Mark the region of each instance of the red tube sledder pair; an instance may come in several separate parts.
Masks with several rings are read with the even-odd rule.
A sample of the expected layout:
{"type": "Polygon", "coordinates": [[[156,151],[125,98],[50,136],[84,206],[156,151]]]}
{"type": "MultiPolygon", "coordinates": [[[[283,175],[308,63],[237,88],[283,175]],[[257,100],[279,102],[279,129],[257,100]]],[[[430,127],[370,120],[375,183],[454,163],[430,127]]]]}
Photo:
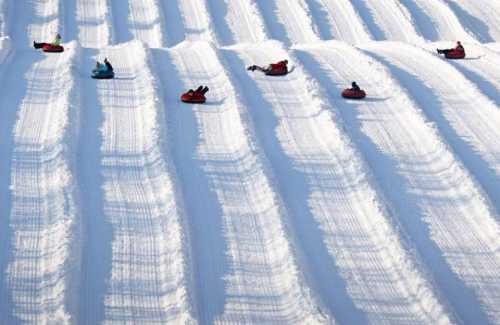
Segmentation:
{"type": "Polygon", "coordinates": [[[200,85],[196,90],[191,89],[189,90],[181,96],[181,101],[186,103],[201,104],[206,102],[206,98],[205,95],[208,91],[210,89],[206,86],[204,86],[200,85]]]}
{"type": "MultiPolygon", "coordinates": [[[[266,67],[262,67],[255,65],[249,66],[246,70],[253,71],[258,70],[269,76],[282,76],[288,74],[288,69],[287,65],[289,60],[284,60],[276,63],[273,63],[266,67]]],[[[194,90],[190,89],[187,93],[182,94],[181,98],[181,102],[198,104],[205,103],[206,101],[205,93],[208,91],[208,87],[199,86],[198,89],[194,90]]]]}

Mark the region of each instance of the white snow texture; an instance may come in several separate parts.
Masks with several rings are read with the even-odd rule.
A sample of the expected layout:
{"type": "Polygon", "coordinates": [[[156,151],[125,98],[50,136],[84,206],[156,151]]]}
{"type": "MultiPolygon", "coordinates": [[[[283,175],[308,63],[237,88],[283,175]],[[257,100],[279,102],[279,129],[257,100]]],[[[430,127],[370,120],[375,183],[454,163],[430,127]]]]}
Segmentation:
{"type": "Polygon", "coordinates": [[[500,324],[500,0],[0,0],[0,325],[33,324],[459,324],[500,324]],[[264,66],[287,58],[291,73],[277,77],[245,69],[252,64],[264,66]],[[96,61],[106,58],[114,65],[115,78],[106,81],[89,78],[96,61]],[[185,104],[179,95],[200,85],[209,86],[206,104],[185,104]],[[446,60],[435,49],[453,47],[458,39],[466,48],[465,60],[446,60]],[[64,53],[47,53],[33,47],[33,41],[50,42],[60,32],[64,53]],[[368,94],[364,100],[345,99],[339,94],[355,80],[368,94]]]}

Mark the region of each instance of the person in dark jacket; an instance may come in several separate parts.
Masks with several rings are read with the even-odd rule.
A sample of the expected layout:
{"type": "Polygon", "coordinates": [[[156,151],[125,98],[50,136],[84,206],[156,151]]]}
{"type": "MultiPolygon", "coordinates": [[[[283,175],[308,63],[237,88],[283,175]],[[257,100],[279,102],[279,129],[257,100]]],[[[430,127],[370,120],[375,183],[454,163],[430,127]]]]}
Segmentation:
{"type": "Polygon", "coordinates": [[[351,90],[354,91],[360,91],[361,89],[354,80],[351,85],[351,90]]]}
{"type": "Polygon", "coordinates": [[[60,46],[62,39],[61,35],[58,33],[57,33],[52,43],[39,42],[33,41],[33,46],[35,49],[39,49],[43,47],[45,45],[60,46]]]}
{"type": "Polygon", "coordinates": [[[104,63],[107,68],[107,70],[111,72],[115,70],[113,68],[112,66],[106,57],[104,60],[104,63]]]}
{"type": "Polygon", "coordinates": [[[200,94],[205,95],[206,91],[207,93],[209,89],[207,86],[200,85],[196,90],[190,89],[188,90],[188,94],[192,95],[196,94],[200,94]]]}
{"type": "Polygon", "coordinates": [[[287,68],[288,60],[283,60],[276,63],[273,63],[269,64],[266,68],[255,65],[250,66],[246,69],[252,71],[258,70],[267,73],[274,71],[287,71],[287,68]]]}
{"type": "Polygon", "coordinates": [[[464,48],[460,41],[457,41],[455,48],[445,49],[437,49],[437,53],[440,54],[446,54],[452,51],[463,52],[466,50],[464,48]]]}

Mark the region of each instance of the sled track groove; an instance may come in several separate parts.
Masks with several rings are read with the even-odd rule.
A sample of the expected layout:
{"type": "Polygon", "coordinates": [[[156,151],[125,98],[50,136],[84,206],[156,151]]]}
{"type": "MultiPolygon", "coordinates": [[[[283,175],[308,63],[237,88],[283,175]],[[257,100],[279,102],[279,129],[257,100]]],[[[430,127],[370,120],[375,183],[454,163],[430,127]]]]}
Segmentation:
{"type": "Polygon", "coordinates": [[[159,48],[165,45],[165,39],[163,22],[162,9],[160,2],[162,0],[129,0],[129,13],[128,20],[130,33],[132,34],[133,38],[144,42],[148,47],[155,48],[159,48]]]}
{"type": "Polygon", "coordinates": [[[10,191],[11,203],[8,228],[9,228],[12,253],[6,272],[7,289],[11,298],[11,309],[5,317],[26,322],[64,322],[69,320],[71,316],[67,308],[72,305],[68,290],[68,283],[71,278],[71,270],[79,260],[70,258],[71,245],[76,217],[72,173],[69,166],[73,160],[67,156],[64,140],[67,131],[69,110],[69,98],[73,85],[71,69],[75,51],[69,51],[54,59],[46,55],[27,72],[27,92],[20,102],[18,117],[13,131],[10,191]],[[46,113],[46,108],[50,103],[52,109],[46,113]]]}
{"type": "Polygon", "coordinates": [[[264,0],[256,0],[256,3],[271,38],[279,40],[288,46],[297,43],[319,41],[319,37],[314,30],[307,6],[303,0],[274,0],[270,1],[264,0]]]}
{"type": "Polygon", "coordinates": [[[495,104],[478,90],[479,89],[451,64],[434,57],[425,51],[400,44],[394,44],[399,50],[410,51],[405,55],[385,50],[374,44],[366,47],[370,54],[387,65],[419,103],[427,115],[437,126],[450,145],[479,183],[482,188],[489,196],[488,203],[496,210],[495,214],[498,223],[500,210],[500,202],[496,199],[498,188],[500,184],[500,155],[499,146],[500,132],[496,125],[500,122],[500,112],[495,104]],[[439,95],[441,99],[430,101],[424,98],[430,95],[439,95]]]}
{"type": "Polygon", "coordinates": [[[467,323],[479,320],[488,324],[487,313],[491,318],[495,311],[492,302],[496,300],[495,284],[488,281],[488,288],[473,285],[483,278],[491,278],[496,271],[498,261],[495,251],[498,241],[495,237],[498,230],[494,215],[475,179],[440,139],[440,134],[427,125],[425,117],[403,90],[393,81],[389,74],[362,55],[339,44],[315,56],[317,65],[328,68],[329,73],[316,71],[327,88],[340,93],[339,86],[334,86],[341,80],[359,80],[374,93],[364,101],[356,103],[339,99],[338,95],[329,95],[332,103],[339,106],[339,111],[353,137],[366,156],[377,179],[382,181],[381,186],[400,220],[435,279],[439,289],[444,292],[454,310],[462,321],[467,323]],[[349,57],[356,62],[354,70],[351,61],[345,61],[345,57],[349,57]],[[383,95],[389,88],[393,96],[383,95]],[[476,295],[482,291],[483,299],[477,299],[476,295]],[[474,292],[469,291],[466,286],[475,287],[474,292]],[[482,307],[485,303],[489,304],[485,311],[482,307]],[[458,229],[469,229],[466,234],[458,229]],[[336,69],[329,68],[335,63],[336,69]]]}
{"type": "Polygon", "coordinates": [[[400,240],[387,221],[383,207],[364,172],[363,164],[349,143],[339,140],[345,138],[332,123],[331,116],[324,110],[324,106],[314,94],[314,86],[308,82],[297,65],[290,76],[278,81],[272,78],[258,75],[249,77],[237,67],[278,54],[283,57],[283,50],[272,45],[260,46],[262,49],[248,47],[224,54],[247,92],[254,95],[245,98],[251,107],[260,107],[250,112],[266,152],[276,173],[284,201],[293,218],[292,227],[298,232],[297,241],[301,244],[313,272],[310,276],[316,285],[315,290],[327,307],[328,311],[342,323],[355,323],[373,321],[395,321],[398,317],[420,319],[433,318],[437,322],[446,322],[447,317],[422,275],[412,269],[416,266],[403,252],[403,246],[390,242],[400,240]],[[396,307],[392,311],[375,295],[370,299],[370,292],[381,290],[386,285],[387,292],[399,291],[395,288],[406,287],[389,299],[396,307]],[[391,282],[398,282],[399,272],[409,272],[415,282],[400,283],[393,288],[391,282]],[[427,288],[415,295],[419,298],[408,299],[406,290],[412,291],[413,283],[420,283],[420,289],[427,288]],[[349,278],[365,278],[369,275],[379,280],[359,284],[349,278]],[[390,250],[389,255],[400,256],[396,260],[390,261],[378,251],[390,250]],[[415,307],[424,302],[434,305],[432,314],[424,307],[415,307]],[[349,234],[357,239],[358,244],[351,246],[348,241],[349,234]],[[315,240],[305,237],[304,233],[313,234],[315,240]],[[375,260],[374,264],[360,262],[366,260],[375,260]],[[370,246],[379,247],[366,251],[370,246]],[[414,313],[414,308],[423,308],[414,313]],[[282,91],[293,88],[293,92],[282,91]],[[355,183],[358,190],[352,190],[355,183]],[[376,227],[373,223],[383,223],[376,227]],[[346,162],[353,162],[345,167],[346,162]],[[281,103],[286,103],[286,109],[281,103]]]}
{"type": "MultiPolygon", "coordinates": [[[[106,244],[110,250],[104,257],[108,268],[100,273],[108,279],[97,290],[103,294],[102,321],[119,324],[122,320],[137,322],[185,323],[190,319],[186,285],[184,236],[180,225],[175,193],[163,159],[159,142],[156,96],[148,67],[145,49],[135,42],[107,49],[104,54],[121,68],[116,70],[117,77],[112,80],[96,81],[98,104],[102,111],[100,152],[90,149],[95,154],[93,168],[87,168],[91,173],[99,163],[101,183],[91,186],[102,191],[102,207],[97,207],[96,211],[105,221],[95,220],[93,226],[103,225],[109,230],[101,230],[106,239],[94,234],[94,238],[106,244]],[[124,57],[120,55],[123,51],[128,54],[124,57]]],[[[86,252],[89,257],[99,257],[101,252],[86,252]]],[[[82,315],[90,315],[91,310],[82,310],[82,315]]],[[[100,249],[98,244],[87,249],[100,249]]],[[[99,144],[99,140],[94,139],[94,145],[99,144]]],[[[92,271],[92,265],[88,265],[89,271],[92,271]]]]}
{"type": "Polygon", "coordinates": [[[339,39],[352,44],[362,43],[371,40],[371,36],[361,18],[355,10],[352,4],[349,0],[339,0],[335,1],[325,0],[306,0],[310,8],[312,19],[318,28],[323,40],[339,39]]]}
{"type": "Polygon", "coordinates": [[[258,323],[263,324],[281,322],[294,324],[304,322],[309,324],[320,322],[323,316],[319,315],[303,283],[301,272],[291,239],[286,231],[287,215],[269,180],[268,172],[251,136],[251,131],[241,114],[242,104],[233,94],[235,90],[218,59],[215,49],[205,43],[193,43],[158,55],[157,60],[169,62],[161,72],[163,80],[168,76],[170,87],[179,91],[193,85],[204,84],[210,79],[214,89],[210,91],[212,100],[205,105],[195,105],[184,108],[177,103],[177,93],[166,88],[166,107],[173,112],[170,122],[175,143],[185,143],[181,148],[174,149],[174,158],[182,185],[183,197],[190,201],[186,204],[192,236],[199,315],[201,323],[258,323]],[[208,221],[206,216],[212,216],[208,221]]]}
{"type": "Polygon", "coordinates": [[[446,40],[460,40],[464,42],[474,42],[475,40],[474,36],[463,28],[454,12],[450,8],[445,0],[403,0],[402,4],[407,7],[411,12],[416,14],[415,18],[418,28],[426,39],[431,41],[446,40]]]}
{"type": "Polygon", "coordinates": [[[498,78],[500,7],[495,1],[455,0],[57,0],[26,1],[0,0],[0,324],[49,323],[275,324],[360,323],[500,323],[499,294],[500,148],[500,84],[498,78]],[[292,75],[271,79],[243,69],[248,64],[263,65],[286,58],[293,64],[292,75]],[[466,44],[467,59],[443,62],[434,55],[435,47],[449,46],[458,39],[466,44]],[[210,86],[207,105],[186,105],[179,102],[180,93],[201,83],[210,86]],[[108,55],[119,74],[115,80],[97,81],[89,78],[91,67],[108,55]],[[353,79],[368,88],[368,98],[360,103],[342,100],[337,93],[353,79]],[[63,37],[65,53],[49,54],[32,50],[32,40],[50,42],[58,31],[63,37]],[[371,39],[410,43],[375,42],[371,39]]]}
{"type": "Polygon", "coordinates": [[[221,45],[230,45],[242,43],[253,43],[262,41],[268,38],[267,32],[265,31],[264,22],[258,11],[257,5],[251,0],[205,0],[211,19],[215,28],[216,35],[221,45]]]}
{"type": "Polygon", "coordinates": [[[73,13],[75,17],[67,20],[66,25],[71,22],[75,24],[74,31],[74,35],[83,48],[102,48],[107,46],[113,42],[113,27],[111,13],[110,0],[71,0],[77,2],[74,6],[75,12],[73,13]]]}

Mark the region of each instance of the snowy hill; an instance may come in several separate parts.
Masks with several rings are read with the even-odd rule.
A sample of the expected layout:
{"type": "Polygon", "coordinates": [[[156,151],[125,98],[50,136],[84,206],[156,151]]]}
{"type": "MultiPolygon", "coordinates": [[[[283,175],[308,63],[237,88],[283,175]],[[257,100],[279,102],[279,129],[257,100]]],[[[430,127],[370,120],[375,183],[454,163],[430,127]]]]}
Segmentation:
{"type": "Polygon", "coordinates": [[[500,324],[500,1],[485,0],[0,0],[0,325],[29,324],[500,324]],[[279,78],[245,70],[251,64],[266,65],[287,58],[293,72],[279,78]],[[199,85],[209,86],[206,105],[187,105],[178,99],[183,92],[199,85]],[[45,53],[32,47],[33,40],[50,42],[58,31],[63,36],[64,53],[45,53]],[[452,46],[460,39],[468,52],[464,60],[447,60],[437,55],[435,49],[452,46]],[[116,79],[91,80],[91,69],[106,57],[113,63],[116,79]],[[344,100],[339,94],[354,80],[369,93],[363,101],[344,100]]]}

